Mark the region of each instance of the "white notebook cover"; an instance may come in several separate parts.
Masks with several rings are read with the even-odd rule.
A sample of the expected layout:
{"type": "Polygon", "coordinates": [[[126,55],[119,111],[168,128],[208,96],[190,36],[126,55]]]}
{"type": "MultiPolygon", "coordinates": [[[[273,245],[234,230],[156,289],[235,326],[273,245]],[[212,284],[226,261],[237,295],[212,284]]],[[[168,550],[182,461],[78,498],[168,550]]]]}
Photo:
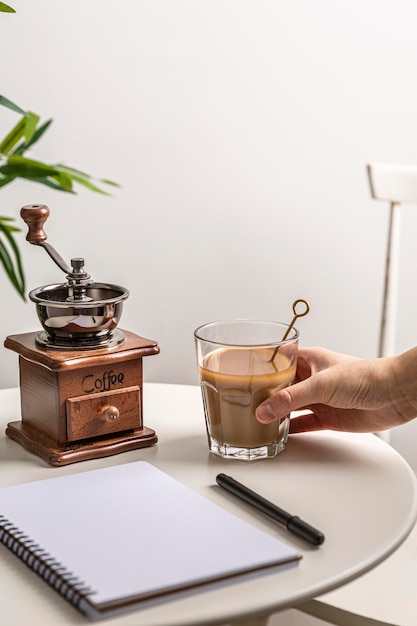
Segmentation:
{"type": "Polygon", "coordinates": [[[3,542],[9,541],[9,547],[32,568],[45,578],[41,563],[28,563],[28,556],[21,544],[29,539],[40,549],[41,561],[46,553],[67,572],[76,577],[76,594],[50,576],[49,583],[91,619],[98,619],[123,610],[137,608],[144,602],[199,585],[291,562],[297,562],[300,557],[296,550],[238,518],[146,462],[134,462],[0,489],[0,530],[8,527],[8,533],[16,537],[22,532],[24,539],[14,544],[3,535],[3,542]]]}

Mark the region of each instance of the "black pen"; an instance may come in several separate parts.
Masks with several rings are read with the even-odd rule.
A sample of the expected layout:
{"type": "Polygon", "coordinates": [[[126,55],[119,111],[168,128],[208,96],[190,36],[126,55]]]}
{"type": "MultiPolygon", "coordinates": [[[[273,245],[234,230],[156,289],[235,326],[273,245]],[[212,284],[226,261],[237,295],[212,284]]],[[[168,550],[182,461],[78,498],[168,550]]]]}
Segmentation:
{"type": "Polygon", "coordinates": [[[286,527],[291,532],[311,543],[315,545],[321,545],[325,538],[323,533],[302,520],[297,515],[292,515],[261,496],[229,476],[222,473],[216,475],[216,481],[218,485],[237,497],[265,514],[286,527]]]}

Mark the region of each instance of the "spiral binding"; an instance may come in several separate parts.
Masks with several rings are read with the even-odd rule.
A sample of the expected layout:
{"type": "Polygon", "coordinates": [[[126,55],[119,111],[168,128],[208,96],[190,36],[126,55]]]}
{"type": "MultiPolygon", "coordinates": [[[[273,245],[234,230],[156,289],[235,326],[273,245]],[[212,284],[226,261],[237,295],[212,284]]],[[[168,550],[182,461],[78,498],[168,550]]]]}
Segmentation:
{"type": "Polygon", "coordinates": [[[46,552],[6,518],[0,514],[0,541],[33,571],[42,578],[54,589],[58,592],[77,609],[84,613],[83,604],[93,592],[91,588],[87,586],[46,552]]]}

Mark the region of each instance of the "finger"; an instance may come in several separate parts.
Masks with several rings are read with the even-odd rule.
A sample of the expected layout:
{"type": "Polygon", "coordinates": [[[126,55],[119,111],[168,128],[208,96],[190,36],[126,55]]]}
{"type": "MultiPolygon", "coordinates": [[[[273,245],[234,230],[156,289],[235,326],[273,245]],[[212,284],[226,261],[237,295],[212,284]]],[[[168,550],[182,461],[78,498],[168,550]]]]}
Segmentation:
{"type": "Polygon", "coordinates": [[[284,389],[278,392],[259,405],[256,411],[256,418],[262,423],[269,423],[275,420],[281,419],[287,415],[292,411],[307,407],[321,402],[321,384],[316,380],[311,383],[312,379],[309,378],[284,389]]]}

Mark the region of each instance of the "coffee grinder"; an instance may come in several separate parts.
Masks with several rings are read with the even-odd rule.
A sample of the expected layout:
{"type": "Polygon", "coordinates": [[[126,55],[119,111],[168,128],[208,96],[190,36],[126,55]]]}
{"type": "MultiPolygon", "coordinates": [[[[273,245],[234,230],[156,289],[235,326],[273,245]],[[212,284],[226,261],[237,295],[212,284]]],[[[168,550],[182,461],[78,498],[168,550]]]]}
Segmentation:
{"type": "Polygon", "coordinates": [[[42,331],[8,336],[5,341],[5,347],[19,354],[21,421],[9,422],[5,433],[31,452],[41,457],[51,465],[58,466],[89,459],[104,457],[126,451],[149,446],[157,442],[156,432],[143,424],[143,357],[160,353],[157,343],[118,328],[124,302],[129,295],[128,290],[117,285],[94,282],[84,268],[84,258],[72,258],[70,267],[47,240],[43,227],[50,212],[46,205],[28,205],[21,208],[21,215],[28,227],[27,241],[43,247],[66,276],[66,283],[49,285],[32,290],[28,296],[35,304],[42,331]]]}

